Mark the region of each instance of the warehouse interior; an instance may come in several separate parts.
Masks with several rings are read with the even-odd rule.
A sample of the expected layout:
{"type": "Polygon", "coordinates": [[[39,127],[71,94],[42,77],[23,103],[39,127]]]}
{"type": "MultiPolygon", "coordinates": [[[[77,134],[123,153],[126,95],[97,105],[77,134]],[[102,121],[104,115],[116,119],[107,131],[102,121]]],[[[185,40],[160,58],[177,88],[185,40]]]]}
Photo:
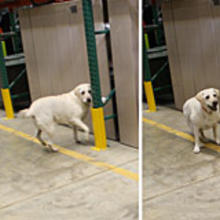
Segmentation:
{"type": "Polygon", "coordinates": [[[143,73],[144,94],[143,101],[143,195],[143,211],[144,219],[153,220],[164,220],[219,219],[218,205],[219,197],[219,156],[220,148],[214,141],[212,132],[208,129],[204,134],[210,139],[204,146],[199,154],[193,153],[194,139],[182,113],[182,107],[185,101],[204,88],[215,88],[220,89],[219,78],[219,50],[220,46],[219,35],[220,8],[219,1],[205,0],[187,0],[181,1],[175,0],[153,1],[143,1],[143,30],[144,34],[143,73]],[[168,63],[163,65],[164,61],[168,63]]]}
{"type": "MultiPolygon", "coordinates": [[[[138,219],[138,77],[138,1],[128,0],[20,0],[15,1],[0,0],[0,84],[1,88],[0,107],[0,220],[29,220],[92,219],[96,220],[109,219],[131,220],[138,219]],[[32,118],[26,119],[18,117],[18,111],[27,108],[38,98],[69,92],[79,84],[91,82],[93,102],[90,109],[100,113],[95,119],[91,112],[85,120],[90,128],[89,142],[85,144],[74,143],[73,131],[69,126],[57,125],[53,141],[58,149],[58,153],[46,151],[36,138],[36,130],[32,118]],[[105,97],[107,101],[103,104],[101,97],[105,97]]],[[[83,132],[79,131],[79,136],[83,137],[83,132]]]]}

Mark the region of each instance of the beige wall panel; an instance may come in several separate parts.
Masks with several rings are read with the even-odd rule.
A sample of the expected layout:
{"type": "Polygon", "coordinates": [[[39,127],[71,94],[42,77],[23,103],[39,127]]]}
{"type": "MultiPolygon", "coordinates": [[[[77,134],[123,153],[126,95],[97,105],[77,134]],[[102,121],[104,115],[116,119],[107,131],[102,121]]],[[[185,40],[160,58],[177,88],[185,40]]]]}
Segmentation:
{"type": "Polygon", "coordinates": [[[175,26],[177,41],[177,45],[179,52],[180,58],[180,62],[182,77],[182,81],[184,88],[184,94],[185,98],[193,95],[196,91],[194,82],[195,74],[198,74],[199,64],[200,66],[199,58],[201,51],[199,38],[200,38],[197,28],[198,24],[198,20],[195,16],[195,9],[190,7],[188,8],[181,8],[174,11],[175,26]]]}
{"type": "Polygon", "coordinates": [[[135,32],[134,24],[132,20],[132,12],[136,11],[132,6],[128,0],[108,0],[109,7],[109,11],[111,31],[111,38],[113,58],[114,73],[115,79],[116,92],[117,104],[118,116],[120,135],[120,140],[122,143],[136,147],[138,146],[138,92],[137,94],[138,70],[137,66],[138,58],[137,53],[138,36],[138,32],[135,32]]]}
{"type": "MultiPolygon", "coordinates": [[[[32,33],[33,43],[28,44],[24,38],[25,32],[25,27],[23,27],[22,19],[21,15],[21,26],[25,53],[27,61],[31,53],[35,54],[35,58],[34,61],[38,68],[38,72],[40,81],[40,90],[42,96],[53,94],[58,94],[62,92],[66,92],[74,88],[79,83],[89,81],[88,68],[88,62],[86,58],[87,54],[86,51],[84,29],[82,25],[82,20],[81,5],[79,1],[74,1],[74,2],[62,4],[54,4],[42,7],[22,10],[24,14],[27,10],[29,14],[28,18],[31,26],[27,27],[28,31],[32,33]],[[69,7],[76,4],[78,8],[78,13],[71,13],[69,7]],[[34,51],[29,47],[33,45],[34,51]]],[[[34,69],[32,66],[28,71],[29,78],[34,77],[33,73],[34,69]]],[[[32,87],[33,83],[29,85],[32,87]]]]}
{"type": "Polygon", "coordinates": [[[165,29],[166,42],[168,50],[168,57],[171,74],[172,85],[174,93],[174,98],[176,106],[180,106],[182,105],[182,101],[184,98],[184,93],[183,95],[184,90],[182,80],[182,75],[179,58],[180,59],[178,48],[177,45],[177,40],[176,35],[175,26],[171,2],[167,2],[162,5],[163,16],[163,20],[165,29]]]}
{"type": "Polygon", "coordinates": [[[219,71],[217,68],[217,63],[216,42],[216,38],[214,21],[213,12],[212,7],[213,9],[213,5],[212,1],[207,1],[206,4],[200,5],[197,6],[198,15],[199,19],[198,30],[200,38],[200,41],[201,53],[199,57],[200,59],[200,63],[201,73],[198,73],[198,77],[193,80],[198,83],[196,83],[196,90],[198,91],[204,88],[211,87],[216,87],[216,86],[220,87],[216,81],[217,80],[218,82],[219,76],[219,71]]]}
{"type": "Polygon", "coordinates": [[[28,81],[29,81],[29,87],[31,95],[32,100],[34,100],[39,97],[41,97],[40,82],[39,78],[38,67],[36,61],[36,53],[35,53],[33,40],[32,27],[29,17],[29,11],[27,10],[21,10],[19,13],[19,19],[22,29],[22,33],[21,31],[23,43],[23,47],[25,54],[26,65],[28,81]],[[32,77],[30,74],[28,73],[32,73],[32,77]]]}
{"type": "MultiPolygon", "coordinates": [[[[212,5],[211,7],[213,23],[212,24],[214,29],[215,39],[214,37],[215,41],[213,42],[214,46],[214,50],[216,54],[215,60],[216,62],[216,66],[215,79],[213,81],[213,86],[219,89],[220,89],[220,82],[219,84],[220,78],[220,44],[220,6],[216,6],[212,5]]],[[[208,73],[210,79],[211,73],[211,72],[208,73]]]]}
{"type": "Polygon", "coordinates": [[[196,1],[198,0],[190,1],[186,0],[182,1],[173,0],[169,3],[164,3],[163,8],[164,26],[165,28],[171,74],[175,99],[175,104],[178,109],[182,109],[182,106],[185,100],[192,96],[201,89],[208,87],[215,87],[219,88],[218,82],[220,78],[219,75],[219,69],[220,65],[218,61],[220,57],[219,49],[218,45],[220,44],[219,39],[220,37],[217,25],[219,25],[218,14],[220,8],[213,5],[212,1],[208,0],[196,1]]]}

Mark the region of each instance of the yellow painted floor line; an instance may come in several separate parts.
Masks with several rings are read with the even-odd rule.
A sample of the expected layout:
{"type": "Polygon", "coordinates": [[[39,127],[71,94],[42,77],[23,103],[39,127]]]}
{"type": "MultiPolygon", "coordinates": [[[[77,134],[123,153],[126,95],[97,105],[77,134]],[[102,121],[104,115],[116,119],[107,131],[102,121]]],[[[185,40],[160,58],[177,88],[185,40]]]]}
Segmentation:
{"type": "MultiPolygon", "coordinates": [[[[157,122],[153,120],[145,118],[144,116],[143,118],[143,122],[151,125],[158,128],[171,134],[175,135],[191,142],[194,142],[194,137],[191,135],[181,131],[179,131],[163,124],[157,122]]],[[[217,152],[220,152],[220,146],[217,145],[212,143],[205,143],[204,146],[217,152]]]]}
{"type": "MultiPolygon", "coordinates": [[[[83,154],[65,148],[57,145],[53,145],[55,146],[59,149],[59,153],[61,153],[63,154],[82,161],[86,162],[95,166],[98,167],[104,168],[127,178],[133,180],[138,181],[138,174],[128,170],[118,167],[115,166],[104,162],[98,161],[93,158],[83,154]]],[[[4,125],[0,124],[0,130],[2,130],[13,134],[16,136],[21,137],[29,141],[31,141],[35,143],[40,144],[40,143],[37,138],[36,138],[25,133],[12,128],[8,127],[4,125]]]]}

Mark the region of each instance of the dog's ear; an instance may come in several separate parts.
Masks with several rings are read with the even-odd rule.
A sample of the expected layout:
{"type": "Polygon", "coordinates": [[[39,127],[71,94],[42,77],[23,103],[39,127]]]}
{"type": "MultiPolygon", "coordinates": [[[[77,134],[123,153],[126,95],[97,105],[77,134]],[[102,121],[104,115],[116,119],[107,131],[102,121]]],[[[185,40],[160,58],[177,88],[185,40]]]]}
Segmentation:
{"type": "Polygon", "coordinates": [[[214,90],[216,93],[218,97],[220,97],[220,93],[219,89],[214,89],[214,90]]]}
{"type": "Polygon", "coordinates": [[[200,103],[203,103],[204,99],[203,96],[203,92],[201,91],[198,93],[197,94],[195,97],[200,103]]]}
{"type": "Polygon", "coordinates": [[[73,91],[75,95],[79,97],[81,92],[81,89],[78,85],[73,91]]]}

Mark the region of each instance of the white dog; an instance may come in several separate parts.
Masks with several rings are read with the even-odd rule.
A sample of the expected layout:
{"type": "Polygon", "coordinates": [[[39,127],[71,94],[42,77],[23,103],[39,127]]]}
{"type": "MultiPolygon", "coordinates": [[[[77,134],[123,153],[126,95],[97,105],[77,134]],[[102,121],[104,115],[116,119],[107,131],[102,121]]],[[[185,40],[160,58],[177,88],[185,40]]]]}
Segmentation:
{"type": "Polygon", "coordinates": [[[204,135],[203,130],[211,128],[213,129],[213,133],[215,140],[217,144],[220,144],[220,140],[217,133],[217,124],[220,118],[219,111],[219,96],[220,94],[218,89],[210,88],[209,89],[205,89],[199,92],[196,96],[191,98],[186,101],[183,107],[183,112],[189,126],[192,130],[194,134],[195,140],[194,153],[198,153],[200,152],[200,148],[203,144],[202,145],[201,140],[205,141],[206,139],[204,135]]]}
{"type": "Polygon", "coordinates": [[[73,128],[75,140],[76,142],[80,142],[77,135],[77,130],[85,131],[86,137],[87,142],[89,138],[89,129],[87,125],[83,121],[87,114],[92,100],[90,84],[80,84],[71,92],[55,96],[51,96],[40,98],[32,103],[29,109],[26,109],[19,112],[19,115],[23,117],[32,117],[37,128],[37,134],[36,136],[41,143],[41,144],[45,146],[50,150],[55,151],[59,150],[52,144],[51,138],[54,132],[55,124],[64,124],[69,125],[73,128]],[[41,135],[43,131],[48,137],[48,141],[47,143],[43,140],[41,135]]]}

